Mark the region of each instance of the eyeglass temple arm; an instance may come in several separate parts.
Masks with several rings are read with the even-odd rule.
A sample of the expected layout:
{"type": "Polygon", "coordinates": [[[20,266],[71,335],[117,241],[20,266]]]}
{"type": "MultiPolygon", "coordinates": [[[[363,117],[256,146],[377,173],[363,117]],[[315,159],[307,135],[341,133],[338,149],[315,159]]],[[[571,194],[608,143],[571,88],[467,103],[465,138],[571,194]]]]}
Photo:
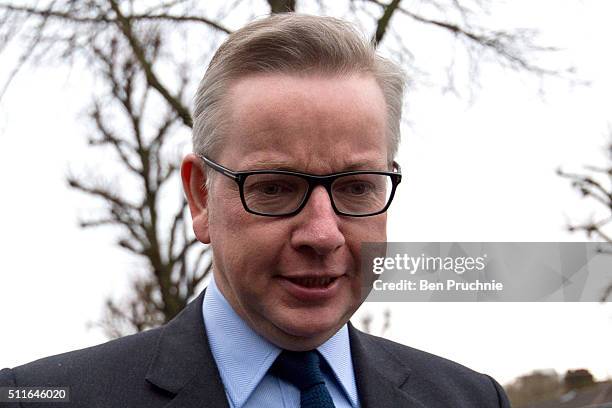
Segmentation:
{"type": "Polygon", "coordinates": [[[238,175],[234,172],[217,163],[214,162],[203,155],[197,154],[197,156],[203,160],[206,164],[215,170],[230,178],[234,180],[238,180],[238,175]]]}

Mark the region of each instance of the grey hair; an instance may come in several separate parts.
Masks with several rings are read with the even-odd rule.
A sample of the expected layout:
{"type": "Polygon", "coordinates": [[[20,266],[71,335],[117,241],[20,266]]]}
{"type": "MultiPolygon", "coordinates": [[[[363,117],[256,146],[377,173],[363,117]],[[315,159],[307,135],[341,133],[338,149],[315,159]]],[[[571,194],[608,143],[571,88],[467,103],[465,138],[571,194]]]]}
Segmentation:
{"type": "Polygon", "coordinates": [[[388,161],[392,161],[396,154],[400,140],[400,125],[405,78],[402,69],[390,60],[378,55],[374,47],[350,24],[336,18],[306,15],[295,13],[285,13],[271,16],[255,21],[232,33],[219,48],[213,57],[196,93],[194,110],[193,145],[195,153],[214,157],[221,150],[224,120],[227,116],[224,111],[225,97],[232,81],[250,74],[263,73],[293,74],[302,76],[322,73],[336,75],[348,75],[356,73],[371,73],[381,88],[386,101],[388,122],[388,161]]]}

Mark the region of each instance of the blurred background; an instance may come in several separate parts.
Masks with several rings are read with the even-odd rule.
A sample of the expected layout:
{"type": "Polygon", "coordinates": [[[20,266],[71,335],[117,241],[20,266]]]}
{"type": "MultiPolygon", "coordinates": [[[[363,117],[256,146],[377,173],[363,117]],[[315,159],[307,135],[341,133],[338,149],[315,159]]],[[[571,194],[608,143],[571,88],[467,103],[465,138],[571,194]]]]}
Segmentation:
{"type": "MultiPolygon", "coordinates": [[[[574,0],[506,1],[472,0],[328,0],[140,1],[104,0],[0,1],[0,266],[0,367],[12,367],[42,357],[92,345],[165,323],[206,286],[211,252],[194,239],[177,172],[182,156],[190,151],[192,97],[211,56],[229,32],[272,12],[292,11],[335,16],[353,22],[382,53],[402,65],[410,79],[406,95],[399,162],[405,175],[389,215],[388,241],[483,241],[518,242],[599,240],[612,251],[611,229],[612,205],[612,54],[610,50],[612,3],[574,0]]],[[[497,378],[509,393],[516,407],[577,407],[612,402],[612,306],[602,303],[365,303],[352,320],[359,328],[446,357],[497,378]]]]}

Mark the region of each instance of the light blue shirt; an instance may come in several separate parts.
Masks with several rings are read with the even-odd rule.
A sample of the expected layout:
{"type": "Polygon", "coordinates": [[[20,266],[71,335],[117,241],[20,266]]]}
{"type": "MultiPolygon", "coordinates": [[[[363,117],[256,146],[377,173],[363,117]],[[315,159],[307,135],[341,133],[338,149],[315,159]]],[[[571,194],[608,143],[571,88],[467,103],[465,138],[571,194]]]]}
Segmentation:
{"type": "MultiPolygon", "coordinates": [[[[295,386],[269,374],[268,370],[282,350],[256,333],[238,316],[217,287],[213,278],[207,288],[203,303],[203,316],[210,347],[221,376],[230,407],[235,408],[275,407],[290,408],[300,408],[300,391],[295,386]]],[[[348,329],[345,324],[335,335],[317,349],[332,370],[324,369],[323,373],[326,385],[337,408],[359,408],[359,403],[350,350],[348,329]]]]}

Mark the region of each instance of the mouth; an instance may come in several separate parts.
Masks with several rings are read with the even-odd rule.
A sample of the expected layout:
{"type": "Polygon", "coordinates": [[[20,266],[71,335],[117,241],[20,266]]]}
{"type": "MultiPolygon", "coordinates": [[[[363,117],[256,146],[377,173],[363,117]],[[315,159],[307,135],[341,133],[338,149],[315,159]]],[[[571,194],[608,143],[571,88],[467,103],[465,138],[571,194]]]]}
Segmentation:
{"type": "Polygon", "coordinates": [[[293,284],[307,288],[318,288],[323,289],[328,287],[334,283],[339,277],[288,277],[284,279],[286,279],[293,283],[293,284]]]}
{"type": "Polygon", "coordinates": [[[341,281],[345,276],[342,275],[338,276],[301,276],[297,277],[287,276],[279,276],[279,282],[289,295],[301,302],[311,304],[330,301],[336,297],[342,289],[341,281]]]}

